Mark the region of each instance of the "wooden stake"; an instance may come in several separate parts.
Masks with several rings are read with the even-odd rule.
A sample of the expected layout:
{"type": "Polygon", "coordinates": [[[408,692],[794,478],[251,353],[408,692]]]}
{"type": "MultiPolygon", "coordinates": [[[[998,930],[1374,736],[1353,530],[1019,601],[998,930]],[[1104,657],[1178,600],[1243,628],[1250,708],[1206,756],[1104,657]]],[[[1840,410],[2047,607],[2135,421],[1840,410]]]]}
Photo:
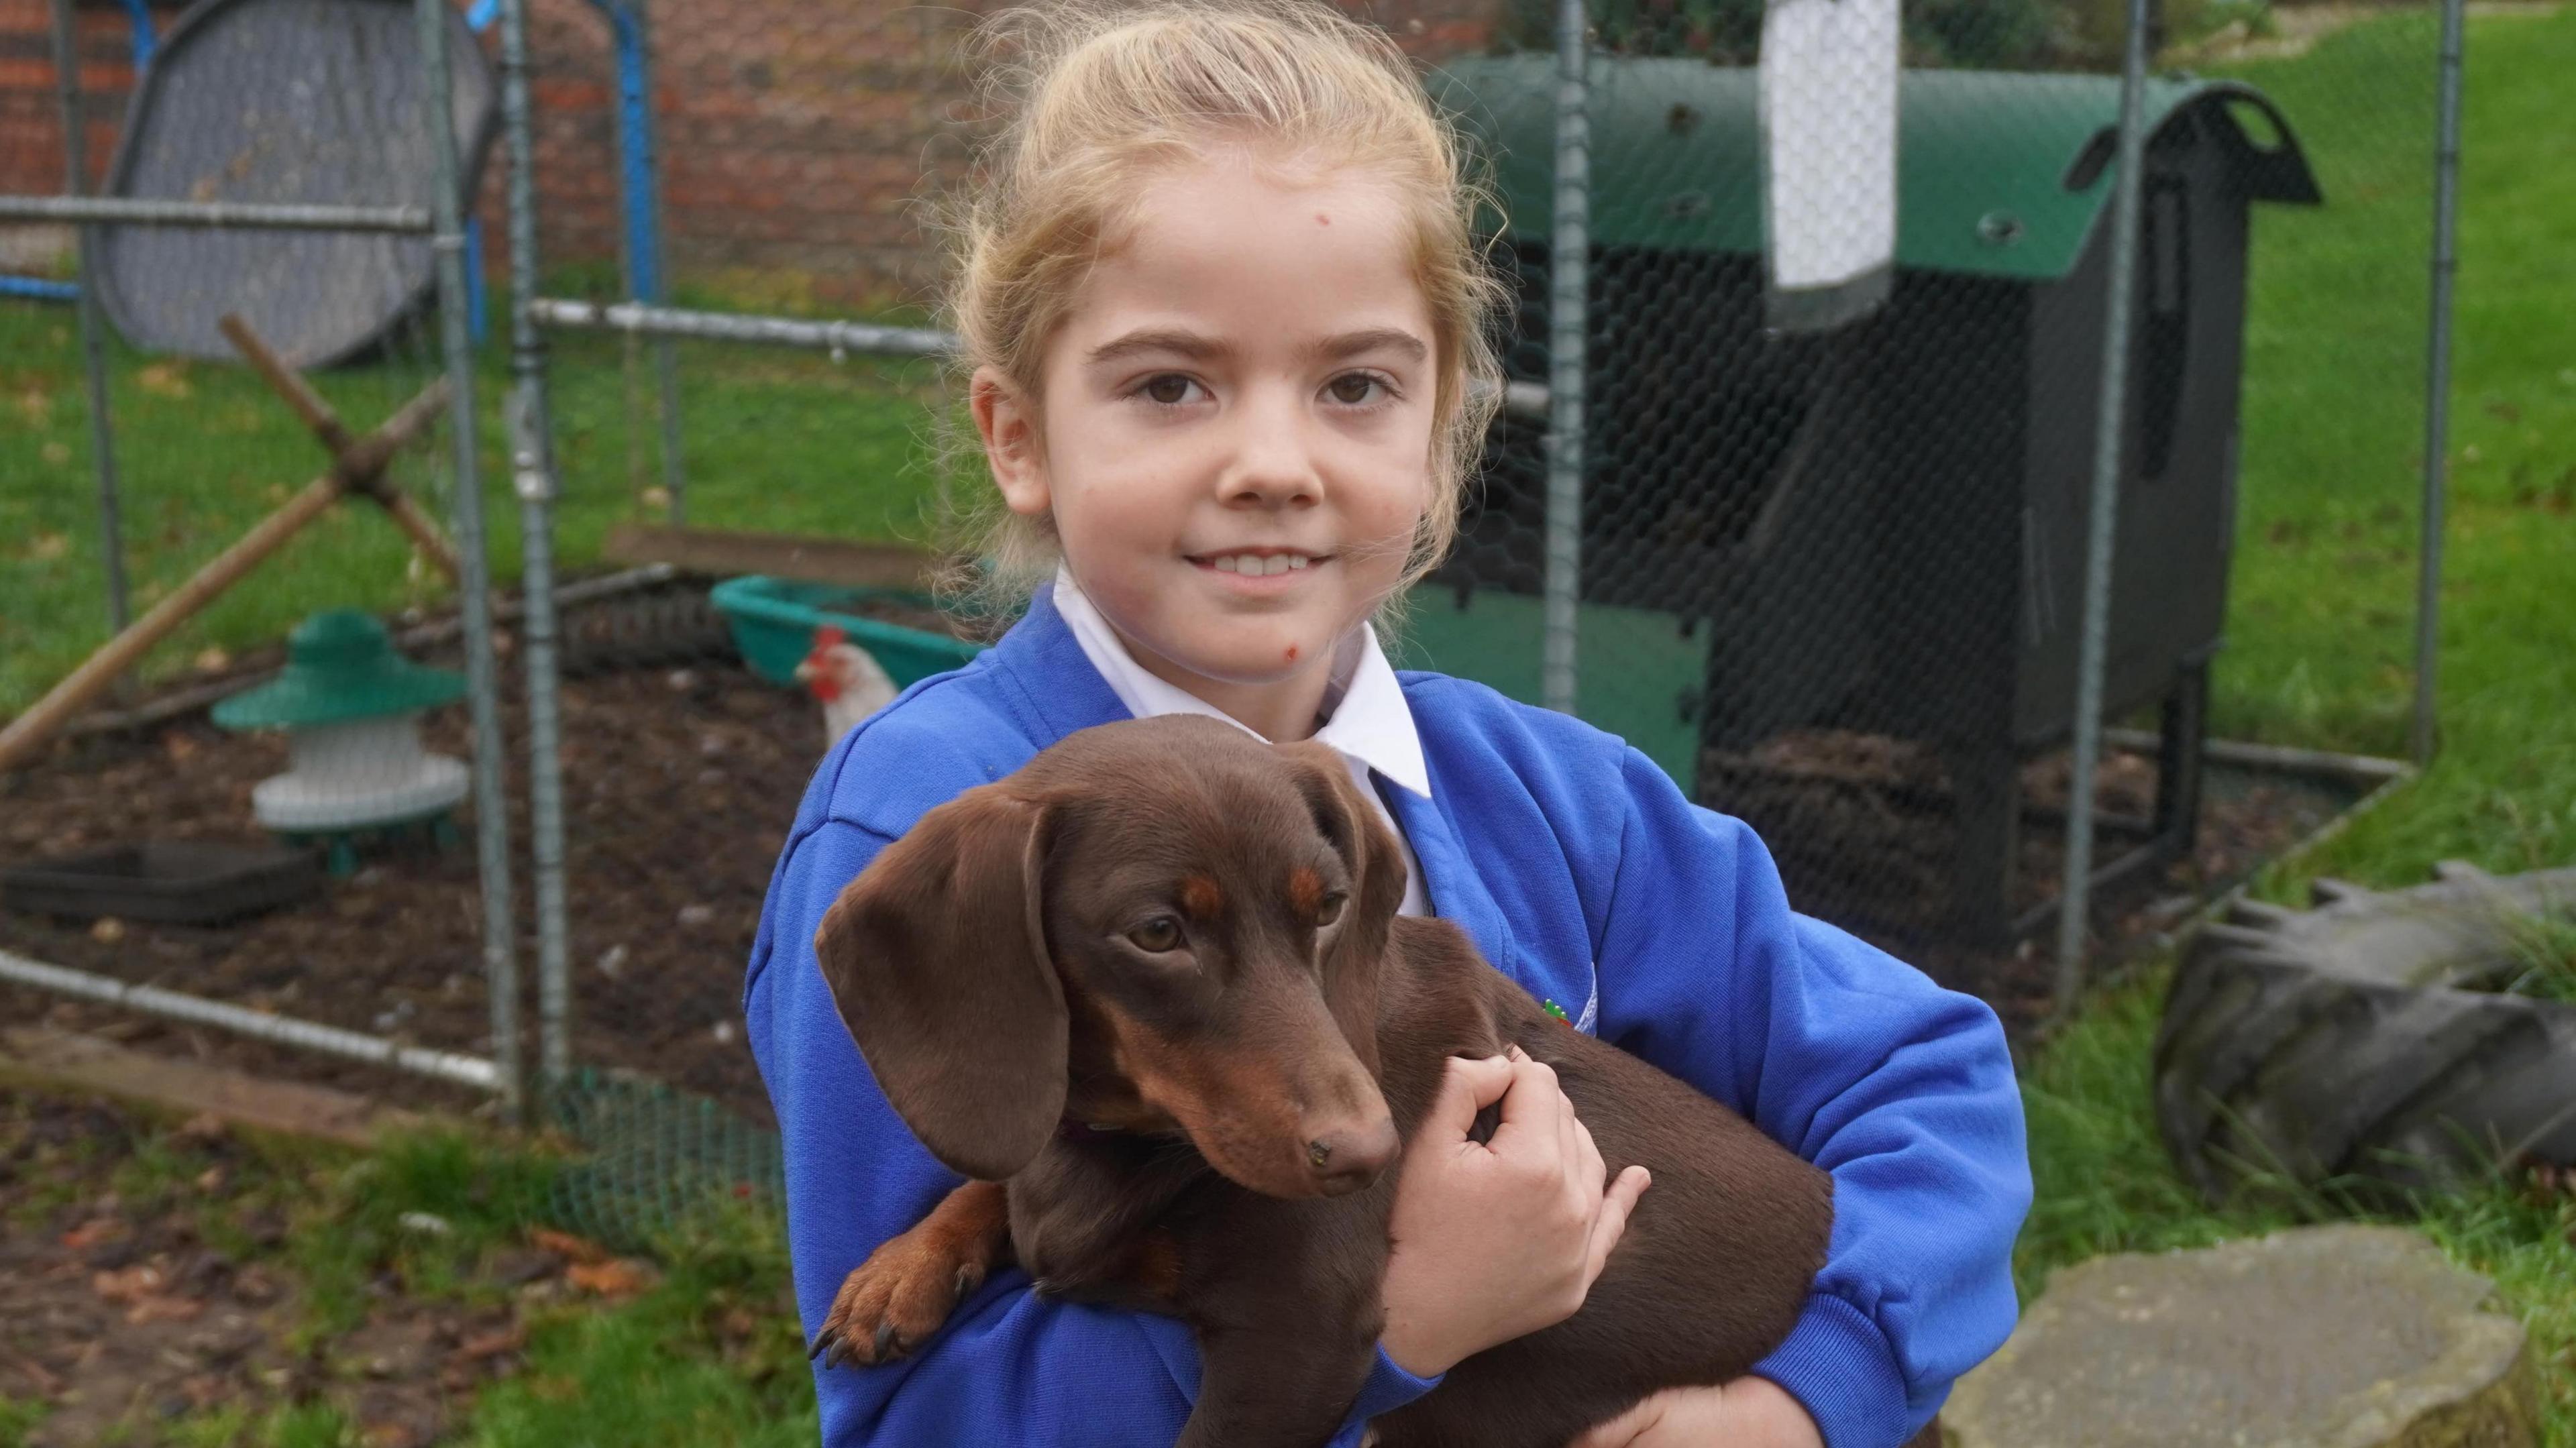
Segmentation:
{"type": "MultiPolygon", "coordinates": [[[[0,730],[0,772],[25,759],[150,649],[238,581],[339,499],[351,486],[339,466],[315,480],[206,565],[151,610],[108,641],[34,705],[0,730]]],[[[360,463],[375,457],[375,467],[437,417],[447,401],[444,379],[433,382],[380,427],[350,449],[360,463]]]]}

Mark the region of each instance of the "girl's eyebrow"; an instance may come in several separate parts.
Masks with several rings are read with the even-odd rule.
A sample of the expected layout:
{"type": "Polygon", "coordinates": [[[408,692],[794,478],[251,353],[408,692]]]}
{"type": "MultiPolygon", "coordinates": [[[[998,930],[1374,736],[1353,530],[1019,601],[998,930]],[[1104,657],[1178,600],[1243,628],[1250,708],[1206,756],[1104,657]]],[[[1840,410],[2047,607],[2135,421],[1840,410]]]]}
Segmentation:
{"type": "Polygon", "coordinates": [[[1195,360],[1204,360],[1226,354],[1229,350],[1222,342],[1194,333],[1177,329],[1144,329],[1125,334],[1090,351],[1086,360],[1095,364],[1147,353],[1171,353],[1195,360]]]}
{"type": "MultiPolygon", "coordinates": [[[[1171,354],[1198,361],[1224,357],[1232,351],[1224,342],[1181,329],[1139,329],[1093,348],[1086,356],[1089,363],[1098,364],[1150,353],[1171,354]]],[[[1360,330],[1324,339],[1308,349],[1310,356],[1323,361],[1337,361],[1373,351],[1392,350],[1417,363],[1429,357],[1429,346],[1411,332],[1396,327],[1360,330]]]]}
{"type": "Polygon", "coordinates": [[[1384,350],[1396,351],[1410,361],[1419,362],[1428,359],[1429,349],[1426,343],[1408,331],[1397,328],[1378,328],[1353,332],[1326,339],[1313,349],[1313,354],[1322,361],[1338,361],[1357,355],[1384,350]]]}

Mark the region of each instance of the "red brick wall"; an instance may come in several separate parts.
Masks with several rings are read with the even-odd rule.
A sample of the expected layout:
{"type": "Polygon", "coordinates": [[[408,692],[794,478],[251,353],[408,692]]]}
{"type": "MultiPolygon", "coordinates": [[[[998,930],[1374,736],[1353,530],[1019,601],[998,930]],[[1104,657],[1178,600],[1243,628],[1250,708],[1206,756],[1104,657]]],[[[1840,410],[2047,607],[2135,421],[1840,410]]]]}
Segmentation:
{"type": "MultiPolygon", "coordinates": [[[[665,0],[653,13],[654,79],[667,264],[674,281],[754,306],[847,309],[921,300],[932,277],[932,253],[915,203],[951,178],[963,157],[963,85],[954,52],[973,16],[997,0],[957,0],[936,9],[911,0],[665,0]]],[[[620,232],[613,58],[608,24],[586,0],[531,0],[541,251],[549,265],[613,262],[620,232]]],[[[0,194],[56,194],[63,178],[46,0],[0,0],[0,194]]],[[[104,167],[133,81],[124,12],[88,0],[77,13],[93,165],[104,167]]],[[[1412,53],[1433,60],[1485,45],[1503,0],[1336,0],[1385,22],[1412,53]]],[[[495,144],[481,196],[491,268],[505,267],[500,148],[495,144]]]]}

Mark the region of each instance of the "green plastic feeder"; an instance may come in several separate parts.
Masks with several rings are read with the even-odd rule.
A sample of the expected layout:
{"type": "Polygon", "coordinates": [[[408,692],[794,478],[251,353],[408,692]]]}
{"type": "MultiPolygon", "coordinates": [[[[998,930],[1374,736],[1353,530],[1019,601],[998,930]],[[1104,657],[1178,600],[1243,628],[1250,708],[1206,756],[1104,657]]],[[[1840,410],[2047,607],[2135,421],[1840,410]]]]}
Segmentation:
{"type": "Polygon", "coordinates": [[[461,698],[466,686],[462,675],[418,665],[396,651],[382,623],[362,611],[342,609],[316,613],[290,635],[288,665],[273,682],[216,704],[212,720],[227,729],[304,728],[418,712],[461,698]]]}
{"type": "Polygon", "coordinates": [[[289,735],[290,769],[253,787],[254,816],[262,826],[291,841],[327,841],[335,874],[352,871],[357,840],[424,825],[441,844],[454,837],[448,814],[467,792],[470,778],[462,761],[424,751],[418,733],[418,715],[463,696],[466,684],[459,674],[418,665],[397,652],[381,622],[361,611],[332,610],[309,617],[289,638],[289,663],[275,681],[217,704],[211,714],[217,725],[234,730],[279,728],[289,735]]]}

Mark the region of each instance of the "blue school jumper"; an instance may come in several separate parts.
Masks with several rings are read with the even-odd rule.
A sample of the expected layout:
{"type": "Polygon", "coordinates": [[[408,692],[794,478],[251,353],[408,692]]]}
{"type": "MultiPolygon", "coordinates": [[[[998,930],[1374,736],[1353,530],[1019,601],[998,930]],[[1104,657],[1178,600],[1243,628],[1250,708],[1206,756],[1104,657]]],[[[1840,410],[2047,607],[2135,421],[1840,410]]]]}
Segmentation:
{"type": "MultiPolygon", "coordinates": [[[[1432,798],[1383,789],[1420,860],[1435,914],[1462,924],[1491,962],[1592,1031],[1697,1086],[1834,1176],[1836,1217],[1828,1258],[1793,1334],[1757,1368],[1807,1405],[1829,1448],[1897,1448],[1933,1415],[1956,1377],[2000,1346],[2017,1318],[2009,1251],[2031,1199],[2020,1098],[2001,1028],[1991,1009],[1832,927],[1791,913],[1771,859],[1745,825],[1691,804],[1645,756],[1590,726],[1436,673],[1402,676],[1430,768],[1432,798]]],[[[846,1274],[961,1181],[927,1154],[885,1101],[834,1009],[811,948],[823,911],[876,853],[937,804],[1013,772],[1044,747],[1081,728],[1129,717],[1042,590],[1021,622],[965,669],[921,681],[838,743],[808,789],[775,871],[745,983],[748,1035],[782,1128],[796,1294],[809,1339],[846,1274]]],[[[1174,1440],[1199,1387],[1198,1355],[1180,1321],[1040,1299],[1015,1269],[994,1274],[919,1355],[887,1366],[816,1371],[826,1445],[1156,1445],[1174,1440]]],[[[1365,1421],[1433,1388],[1381,1354],[1335,1444],[1356,1445],[1365,1421]]]]}

